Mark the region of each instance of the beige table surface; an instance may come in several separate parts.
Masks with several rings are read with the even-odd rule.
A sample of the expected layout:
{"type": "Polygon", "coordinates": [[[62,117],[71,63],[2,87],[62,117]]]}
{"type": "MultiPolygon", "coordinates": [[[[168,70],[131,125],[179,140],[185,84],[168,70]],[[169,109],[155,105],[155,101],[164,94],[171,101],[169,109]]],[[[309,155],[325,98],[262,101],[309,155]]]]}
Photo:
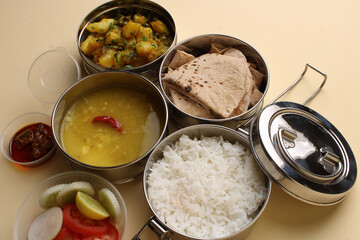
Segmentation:
{"type": "MultiPolygon", "coordinates": [[[[175,19],[179,41],[199,34],[218,33],[230,35],[248,42],[260,52],[267,63],[270,73],[270,87],[266,97],[266,104],[300,75],[306,63],[310,63],[328,75],[328,80],[324,88],[309,107],[319,112],[337,127],[349,143],[356,157],[360,157],[359,120],[360,58],[360,0],[307,0],[297,1],[275,0],[269,1],[217,0],[155,0],[166,8],[175,19]]],[[[49,0],[0,0],[0,113],[0,130],[4,128],[9,121],[26,112],[38,111],[44,107],[30,94],[27,83],[27,75],[31,64],[37,56],[46,51],[64,46],[80,63],[80,59],[76,45],[76,34],[78,26],[87,13],[105,1],[101,0],[63,0],[59,1],[49,0]]],[[[360,188],[357,182],[346,199],[335,206],[319,207],[306,204],[294,199],[274,185],[269,203],[248,240],[267,239],[306,239],[351,240],[360,239],[360,188]]],[[[10,163],[0,153],[0,224],[1,228],[0,239],[11,239],[13,223],[17,212],[22,202],[34,187],[45,179],[59,172],[71,170],[58,152],[51,161],[39,167],[31,169],[21,168],[10,163]]],[[[142,181],[138,181],[117,186],[127,204],[128,222],[124,239],[128,240],[140,229],[151,215],[142,192],[142,181]]],[[[311,78],[290,94],[289,98],[293,101],[302,102],[316,87],[311,78]]],[[[156,239],[152,233],[147,232],[142,238],[146,239],[156,239]]]]}

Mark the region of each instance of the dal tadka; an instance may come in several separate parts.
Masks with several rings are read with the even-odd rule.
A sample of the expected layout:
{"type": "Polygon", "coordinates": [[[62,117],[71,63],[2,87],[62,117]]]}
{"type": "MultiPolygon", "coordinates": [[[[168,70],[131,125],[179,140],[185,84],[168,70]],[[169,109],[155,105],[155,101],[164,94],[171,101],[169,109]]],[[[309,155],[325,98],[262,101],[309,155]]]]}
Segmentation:
{"type": "Polygon", "coordinates": [[[247,111],[249,107],[254,105],[262,98],[262,93],[259,89],[263,80],[264,75],[256,69],[256,64],[248,63],[246,58],[240,50],[230,47],[220,50],[212,45],[211,51],[196,58],[190,54],[180,50],[177,51],[172,61],[169,65],[169,71],[162,79],[166,91],[173,103],[181,110],[194,116],[210,119],[213,118],[227,118],[239,115],[247,111]]]}
{"type": "Polygon", "coordinates": [[[112,87],[98,90],[90,93],[81,98],[71,106],[64,117],[60,130],[61,144],[69,155],[79,161],[89,165],[105,167],[114,166],[125,164],[134,160],[146,153],[156,142],[160,136],[163,123],[160,119],[161,114],[158,106],[153,98],[144,93],[129,88],[121,87],[112,87]]]}

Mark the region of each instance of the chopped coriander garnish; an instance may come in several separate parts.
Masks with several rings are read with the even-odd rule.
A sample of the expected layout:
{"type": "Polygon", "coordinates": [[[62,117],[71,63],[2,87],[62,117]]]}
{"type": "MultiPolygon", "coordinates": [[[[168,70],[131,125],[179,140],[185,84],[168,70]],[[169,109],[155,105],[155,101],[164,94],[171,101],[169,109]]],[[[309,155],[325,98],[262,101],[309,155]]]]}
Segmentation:
{"type": "Polygon", "coordinates": [[[126,65],[121,69],[130,69],[135,68],[131,65],[126,65]]]}

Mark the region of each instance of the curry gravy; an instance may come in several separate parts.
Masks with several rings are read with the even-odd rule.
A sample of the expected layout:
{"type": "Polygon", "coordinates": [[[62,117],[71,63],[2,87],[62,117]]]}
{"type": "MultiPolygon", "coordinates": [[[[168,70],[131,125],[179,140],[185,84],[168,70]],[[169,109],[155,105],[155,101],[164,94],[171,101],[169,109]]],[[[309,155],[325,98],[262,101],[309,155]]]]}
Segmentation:
{"type": "Polygon", "coordinates": [[[117,87],[111,87],[90,93],[73,104],[67,112],[62,122],[60,131],[61,143],[64,148],[69,155],[79,161],[89,165],[105,167],[126,164],[138,158],[148,151],[156,142],[159,138],[164,124],[161,120],[159,109],[155,101],[151,97],[144,93],[129,88],[117,87]],[[122,126],[122,132],[118,131],[110,125],[105,123],[91,121],[97,116],[109,116],[117,120],[122,126]]]}

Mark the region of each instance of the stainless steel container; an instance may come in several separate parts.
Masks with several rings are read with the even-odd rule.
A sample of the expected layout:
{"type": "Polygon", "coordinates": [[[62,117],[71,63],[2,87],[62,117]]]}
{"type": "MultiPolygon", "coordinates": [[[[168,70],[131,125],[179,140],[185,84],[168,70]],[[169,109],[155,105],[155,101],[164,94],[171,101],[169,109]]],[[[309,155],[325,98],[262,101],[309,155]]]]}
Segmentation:
{"type": "Polygon", "coordinates": [[[356,181],[357,169],[355,157],[348,143],[338,130],[320,114],[309,108],[300,104],[289,102],[275,102],[265,107],[252,121],[248,132],[238,127],[236,131],[220,125],[201,124],[183,128],[166,137],[151,153],[144,171],[143,186],[148,205],[154,214],[134,238],[134,240],[140,239],[141,234],[147,227],[157,234],[158,239],[197,239],[179,233],[160,220],[159,216],[152,206],[148,196],[147,181],[150,169],[156,160],[161,159],[165,146],[173,144],[184,134],[191,137],[210,136],[221,136],[230,142],[237,141],[251,148],[256,161],[267,176],[268,195],[254,219],[249,225],[230,235],[218,239],[244,239],[251,231],[266,205],[270,195],[271,182],[273,182],[280,186],[286,193],[306,203],[321,206],[327,206],[335,204],[343,200],[350,191],[356,181]]]}
{"type": "Polygon", "coordinates": [[[169,104],[170,115],[178,125],[182,127],[189,126],[196,124],[206,123],[211,124],[219,124],[233,128],[251,121],[252,118],[261,110],[265,96],[269,87],[270,80],[269,79],[269,74],[267,66],[263,58],[257,50],[247,43],[234,37],[218,34],[206,34],[204,35],[194,36],[179,43],[166,54],[161,64],[159,74],[160,86],[169,104]],[[167,95],[163,84],[161,80],[164,74],[168,72],[168,67],[178,49],[191,54],[196,57],[209,52],[212,44],[219,45],[226,47],[232,47],[240,50],[246,57],[248,61],[256,64],[257,68],[264,76],[264,78],[260,90],[263,94],[260,100],[253,106],[245,112],[239,115],[224,119],[207,119],[193,116],[183,111],[176,107],[167,95]]]}
{"type": "Polygon", "coordinates": [[[345,198],[353,186],[355,182],[357,174],[357,169],[355,157],[348,143],[339,131],[330,122],[317,112],[303,105],[291,102],[276,102],[265,107],[256,119],[251,123],[249,137],[253,153],[257,161],[265,173],[286,192],[292,196],[300,200],[314,205],[325,206],[336,204],[345,198]]]}
{"type": "MultiPolygon", "coordinates": [[[[158,214],[152,207],[148,196],[147,181],[150,170],[154,162],[162,158],[164,148],[169,145],[174,144],[183,135],[187,135],[191,138],[199,138],[202,136],[210,137],[215,136],[222,136],[226,140],[233,143],[238,142],[250,148],[250,144],[247,135],[220,125],[201,124],[180,129],[165,138],[154,150],[150,155],[144,171],[143,182],[143,186],[147,202],[154,215],[149,220],[136,236],[132,239],[139,239],[143,231],[148,227],[156,233],[159,239],[185,239],[192,240],[197,238],[187,236],[178,232],[159,219],[158,214]]],[[[266,178],[267,193],[265,201],[259,207],[251,222],[248,225],[229,235],[218,239],[228,240],[233,239],[244,239],[251,231],[255,225],[256,222],[267,205],[270,196],[271,188],[271,183],[269,178],[266,178]]]]}
{"type": "MultiPolygon", "coordinates": [[[[258,52],[250,46],[242,41],[228,36],[211,34],[194,37],[180,43],[172,49],[165,57],[160,68],[159,76],[161,89],[165,96],[170,108],[170,115],[179,126],[186,127],[174,132],[162,141],[154,150],[150,156],[144,172],[143,184],[146,199],[154,215],[133,239],[139,239],[143,231],[148,227],[156,233],[159,239],[196,239],[177,232],[159,219],[158,215],[151,205],[148,195],[146,181],[149,174],[149,170],[156,159],[161,159],[162,151],[166,145],[172,144],[179,139],[181,135],[186,134],[192,137],[219,135],[231,141],[238,141],[250,147],[257,162],[267,176],[269,191],[273,182],[278,185],[288,194],[306,203],[321,206],[327,206],[335,204],[343,200],[350,191],[356,181],[357,169],[355,157],[349,145],[339,131],[326,119],[318,113],[304,105],[314,98],[324,85],[327,79],[326,75],[307,63],[304,71],[297,80],[262,110],[263,98],[252,108],[243,114],[229,119],[203,119],[189,115],[176,107],[166,94],[161,78],[168,70],[168,66],[177,49],[183,50],[196,56],[208,52],[210,44],[215,42],[241,49],[246,57],[258,63],[266,77],[262,87],[263,95],[268,91],[269,79],[266,64],[258,52]],[[324,77],[323,81],[318,89],[302,104],[290,102],[277,102],[277,100],[294,87],[303,79],[308,69],[313,69],[324,77]]],[[[267,203],[269,195],[252,223],[235,233],[220,239],[243,239],[248,235],[267,203]]]]}
{"type": "MultiPolygon", "coordinates": [[[[84,54],[81,50],[80,45],[87,37],[90,33],[86,30],[86,26],[91,22],[99,20],[103,17],[115,17],[117,13],[122,12],[132,13],[139,10],[145,13],[151,13],[155,15],[166,24],[169,30],[173,36],[173,40],[170,48],[176,44],[176,28],[175,23],[172,17],[168,12],[168,11],[158,4],[148,0],[118,0],[112,1],[103,4],[91,11],[83,20],[79,27],[77,35],[77,42],[79,53],[83,61],[84,66],[87,72],[90,74],[103,71],[125,71],[107,68],[97,64],[84,54]]],[[[156,81],[158,80],[157,76],[160,65],[164,55],[163,56],[145,65],[127,70],[129,71],[143,75],[152,81],[156,81]]]]}
{"type": "Polygon", "coordinates": [[[76,170],[89,171],[104,177],[114,183],[121,183],[130,181],[142,175],[148,155],[162,139],[166,133],[168,121],[168,110],[166,101],[157,87],[151,82],[145,78],[137,74],[128,72],[101,72],[85,77],[73,85],[64,92],[55,105],[52,116],[52,129],[55,140],[58,147],[62,153],[68,160],[70,165],[76,170]],[[101,167],[85,164],[70,156],[62,145],[60,137],[60,130],[63,119],[70,106],[85,95],[97,89],[105,88],[113,86],[121,86],[135,89],[148,94],[156,100],[163,116],[160,117],[161,122],[161,135],[155,144],[144,154],[140,157],[126,164],[109,167],[101,167]]]}

